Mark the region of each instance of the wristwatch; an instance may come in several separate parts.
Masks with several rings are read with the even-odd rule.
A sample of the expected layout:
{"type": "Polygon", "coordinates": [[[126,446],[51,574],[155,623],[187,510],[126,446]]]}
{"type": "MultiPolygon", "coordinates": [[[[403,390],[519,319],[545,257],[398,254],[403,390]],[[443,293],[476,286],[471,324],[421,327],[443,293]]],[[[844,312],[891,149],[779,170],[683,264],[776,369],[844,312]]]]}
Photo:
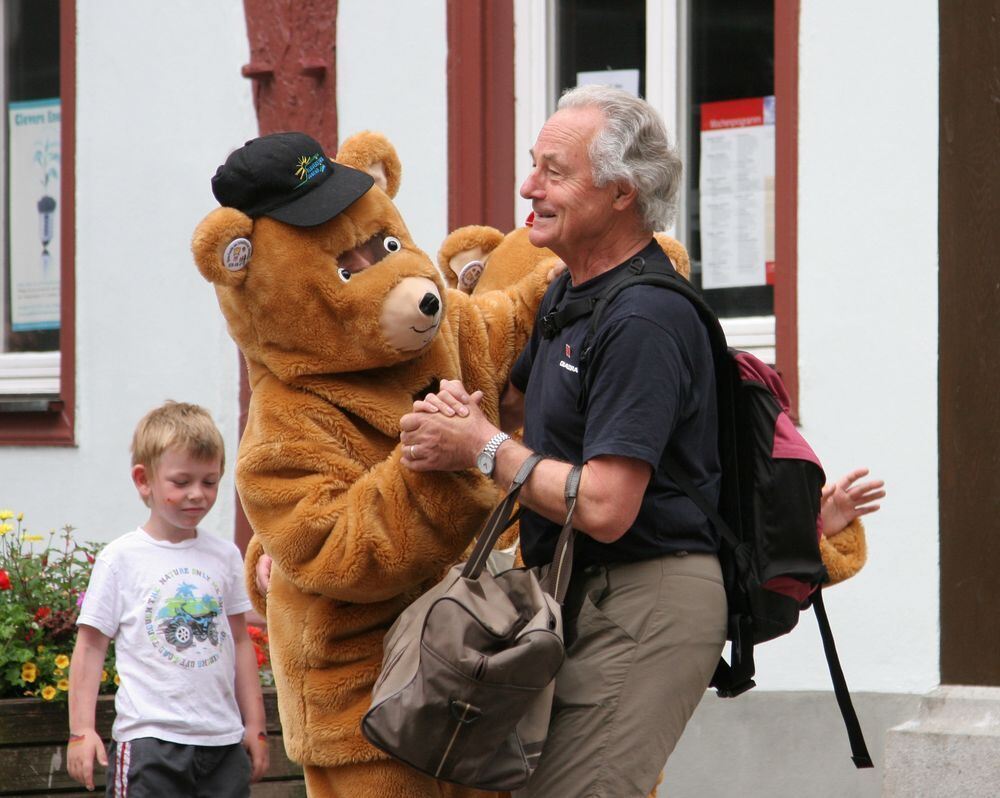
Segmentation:
{"type": "Polygon", "coordinates": [[[497,432],[487,443],[482,451],[478,456],[476,462],[478,468],[485,476],[490,477],[494,471],[495,465],[495,456],[498,449],[503,442],[510,439],[510,436],[504,432],[497,432]]]}

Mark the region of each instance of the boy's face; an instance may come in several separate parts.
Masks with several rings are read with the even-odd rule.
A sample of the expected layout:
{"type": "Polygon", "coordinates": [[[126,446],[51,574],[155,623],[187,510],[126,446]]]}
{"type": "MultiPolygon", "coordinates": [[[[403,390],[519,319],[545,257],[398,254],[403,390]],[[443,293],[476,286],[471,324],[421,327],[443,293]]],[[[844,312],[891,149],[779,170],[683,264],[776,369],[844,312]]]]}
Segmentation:
{"type": "Polygon", "coordinates": [[[221,472],[221,459],[200,460],[181,450],[167,449],[153,469],[141,464],[133,466],[133,479],[141,496],[150,509],[150,521],[145,530],[156,537],[167,537],[177,539],[192,537],[196,527],[212,508],[216,500],[221,472]]]}

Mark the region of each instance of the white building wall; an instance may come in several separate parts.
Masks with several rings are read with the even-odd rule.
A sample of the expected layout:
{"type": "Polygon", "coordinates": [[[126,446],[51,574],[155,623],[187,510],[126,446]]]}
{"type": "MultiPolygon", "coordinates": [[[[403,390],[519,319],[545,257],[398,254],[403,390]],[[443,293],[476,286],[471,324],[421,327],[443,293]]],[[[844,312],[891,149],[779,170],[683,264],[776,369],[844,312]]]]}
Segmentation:
{"type": "MultiPolygon", "coordinates": [[[[222,431],[232,463],[237,445],[238,377],[236,348],[229,338],[211,287],[199,276],[190,253],[191,234],[199,220],[217,204],[210,191],[210,179],[229,151],[257,133],[249,83],[239,73],[249,54],[241,0],[175,0],[167,5],[150,0],[104,0],[77,4],[76,237],[76,448],[0,447],[0,505],[23,511],[30,530],[38,533],[72,522],[84,539],[109,540],[147,519],[130,479],[129,443],[134,425],[143,412],[169,398],[203,404],[211,410],[222,431]]],[[[231,469],[224,478],[216,507],[205,521],[207,531],[231,537],[236,512],[231,469]]]]}
{"type": "MultiPolygon", "coordinates": [[[[834,477],[859,464],[888,481],[889,499],[870,525],[870,565],[849,584],[828,593],[828,606],[847,676],[854,691],[923,693],[938,683],[937,322],[937,6],[931,0],[829,3],[803,0],[801,16],[799,154],[799,285],[800,409],[806,434],[834,477]]],[[[0,449],[0,505],[24,511],[33,532],[73,523],[85,538],[109,540],[145,518],[129,479],[128,446],[133,426],[143,411],[169,397],[203,403],[215,413],[233,460],[237,440],[237,359],[213,294],[193,265],[188,245],[194,226],[215,204],[208,181],[227,153],[257,132],[249,84],[238,72],[249,56],[241,1],[104,2],[78,4],[77,101],[77,448],[7,447],[0,449]]],[[[369,127],[386,133],[398,149],[405,170],[398,203],[416,241],[433,258],[447,230],[446,1],[399,3],[341,0],[338,21],[338,103],[340,138],[369,127]]],[[[757,649],[759,684],[763,690],[828,689],[829,681],[813,619],[807,616],[795,634],[757,649]]],[[[230,470],[206,527],[217,534],[232,534],[234,495],[230,470]]]]}
{"type": "Polygon", "coordinates": [[[436,262],[437,251],[448,231],[447,96],[447,24],[445,0],[411,0],[403,4],[392,0],[340,0],[338,7],[337,40],[337,95],[339,140],[366,129],[383,132],[394,145],[402,162],[403,176],[400,190],[395,200],[417,246],[436,262]]]}
{"type": "MultiPolygon", "coordinates": [[[[846,675],[853,691],[924,693],[939,683],[939,619],[937,430],[938,4],[929,0],[891,0],[874,4],[856,0],[834,3],[804,0],[801,9],[799,112],[798,277],[798,325],[801,427],[833,478],[860,464],[887,481],[888,498],[869,524],[869,564],[855,579],[826,593],[828,610],[846,675]]],[[[766,689],[829,689],[829,679],[815,622],[807,615],[793,635],[758,649],[759,684],[766,689]]]]}

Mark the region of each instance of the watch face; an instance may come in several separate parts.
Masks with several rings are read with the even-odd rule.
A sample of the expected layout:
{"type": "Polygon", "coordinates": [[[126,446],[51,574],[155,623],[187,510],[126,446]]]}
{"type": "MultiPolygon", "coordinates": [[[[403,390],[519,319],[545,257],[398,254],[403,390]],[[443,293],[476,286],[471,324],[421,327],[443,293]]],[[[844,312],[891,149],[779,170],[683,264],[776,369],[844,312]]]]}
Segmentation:
{"type": "Polygon", "coordinates": [[[478,455],[477,460],[477,467],[482,473],[488,476],[492,473],[493,467],[493,458],[484,452],[478,455]]]}

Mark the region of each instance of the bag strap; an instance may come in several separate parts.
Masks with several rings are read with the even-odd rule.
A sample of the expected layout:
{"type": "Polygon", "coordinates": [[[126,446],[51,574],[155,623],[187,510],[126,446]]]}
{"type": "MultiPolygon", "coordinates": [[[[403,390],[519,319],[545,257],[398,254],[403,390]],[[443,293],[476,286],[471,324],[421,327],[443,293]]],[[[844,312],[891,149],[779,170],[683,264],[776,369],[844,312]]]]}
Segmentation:
{"type": "Polygon", "coordinates": [[[561,606],[564,602],[572,571],[574,552],[575,531],[571,525],[577,502],[578,492],[583,466],[573,465],[568,473],[564,490],[564,494],[567,507],[567,515],[556,544],[552,563],[541,584],[542,588],[556,599],[561,606]]]}
{"type": "Polygon", "coordinates": [[[818,588],[812,595],[812,603],[819,627],[836,698],[848,733],[852,754],[852,759],[857,769],[870,768],[874,766],[865,742],[858,718],[853,706],[835,645],[822,597],[822,588],[818,588]]]}
{"type": "Polygon", "coordinates": [[[522,464],[515,475],[507,493],[494,508],[481,529],[474,548],[462,571],[462,577],[474,579],[478,578],[486,564],[488,558],[500,536],[510,524],[514,506],[523,484],[539,461],[544,458],[541,454],[533,453],[522,464]]]}

